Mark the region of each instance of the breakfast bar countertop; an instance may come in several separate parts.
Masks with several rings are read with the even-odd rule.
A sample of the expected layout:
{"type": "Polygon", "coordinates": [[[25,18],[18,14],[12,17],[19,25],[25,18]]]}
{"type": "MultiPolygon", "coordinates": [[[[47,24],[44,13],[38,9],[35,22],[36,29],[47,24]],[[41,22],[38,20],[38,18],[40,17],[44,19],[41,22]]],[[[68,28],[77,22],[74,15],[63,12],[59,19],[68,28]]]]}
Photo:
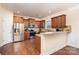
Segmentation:
{"type": "Polygon", "coordinates": [[[41,32],[40,34],[36,34],[36,36],[40,36],[46,34],[44,35],[50,34],[54,34],[65,33],[70,33],[66,31],[61,31],[59,32],[41,32]]]}
{"type": "Polygon", "coordinates": [[[40,41],[41,47],[41,54],[44,55],[48,55],[53,53],[66,46],[67,42],[67,37],[69,32],[65,31],[62,31],[58,32],[41,32],[40,34],[36,34],[36,36],[40,37],[41,43],[40,41]]]}

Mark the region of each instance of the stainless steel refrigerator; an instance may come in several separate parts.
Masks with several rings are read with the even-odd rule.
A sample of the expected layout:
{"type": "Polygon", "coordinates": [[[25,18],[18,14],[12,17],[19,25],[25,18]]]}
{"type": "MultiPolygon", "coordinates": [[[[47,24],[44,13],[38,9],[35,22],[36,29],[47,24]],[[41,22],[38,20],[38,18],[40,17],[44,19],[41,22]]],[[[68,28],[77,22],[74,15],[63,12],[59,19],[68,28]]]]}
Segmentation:
{"type": "Polygon", "coordinates": [[[14,42],[19,41],[25,40],[24,39],[24,24],[22,23],[14,23],[13,28],[13,40],[14,42]]]}

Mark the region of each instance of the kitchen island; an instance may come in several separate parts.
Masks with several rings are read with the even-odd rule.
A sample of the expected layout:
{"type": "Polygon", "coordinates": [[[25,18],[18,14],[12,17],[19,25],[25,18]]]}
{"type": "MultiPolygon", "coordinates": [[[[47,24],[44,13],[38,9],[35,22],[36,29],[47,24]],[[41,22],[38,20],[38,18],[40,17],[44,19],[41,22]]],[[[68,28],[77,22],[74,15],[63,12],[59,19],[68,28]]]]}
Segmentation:
{"type": "Polygon", "coordinates": [[[67,45],[67,38],[68,32],[43,32],[45,33],[36,34],[36,36],[40,37],[40,42],[41,40],[40,44],[41,42],[41,48],[40,46],[41,50],[40,48],[41,53],[39,54],[44,55],[48,55],[53,53],[61,49],[67,45]]]}

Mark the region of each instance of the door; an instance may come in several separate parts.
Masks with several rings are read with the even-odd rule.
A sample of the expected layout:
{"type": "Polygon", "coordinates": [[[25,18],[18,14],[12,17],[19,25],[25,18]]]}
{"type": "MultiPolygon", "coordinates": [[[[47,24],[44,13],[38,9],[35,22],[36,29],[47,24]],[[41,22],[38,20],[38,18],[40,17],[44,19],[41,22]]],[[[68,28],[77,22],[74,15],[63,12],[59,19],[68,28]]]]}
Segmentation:
{"type": "Polygon", "coordinates": [[[3,29],[2,31],[3,27],[3,20],[1,18],[0,16],[0,47],[3,42],[3,29]]]}

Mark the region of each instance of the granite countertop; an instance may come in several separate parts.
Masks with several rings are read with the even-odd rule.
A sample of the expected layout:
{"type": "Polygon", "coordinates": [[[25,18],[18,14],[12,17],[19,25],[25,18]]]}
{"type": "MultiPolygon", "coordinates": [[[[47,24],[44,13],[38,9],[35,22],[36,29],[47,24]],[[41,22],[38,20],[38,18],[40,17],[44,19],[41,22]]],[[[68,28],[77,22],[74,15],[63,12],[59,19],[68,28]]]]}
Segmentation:
{"type": "Polygon", "coordinates": [[[41,34],[36,34],[36,36],[41,36],[41,34]]]}
{"type": "Polygon", "coordinates": [[[70,33],[66,31],[60,31],[58,32],[41,32],[40,34],[36,34],[36,36],[40,36],[46,34],[55,34],[66,33],[70,33]]]}

